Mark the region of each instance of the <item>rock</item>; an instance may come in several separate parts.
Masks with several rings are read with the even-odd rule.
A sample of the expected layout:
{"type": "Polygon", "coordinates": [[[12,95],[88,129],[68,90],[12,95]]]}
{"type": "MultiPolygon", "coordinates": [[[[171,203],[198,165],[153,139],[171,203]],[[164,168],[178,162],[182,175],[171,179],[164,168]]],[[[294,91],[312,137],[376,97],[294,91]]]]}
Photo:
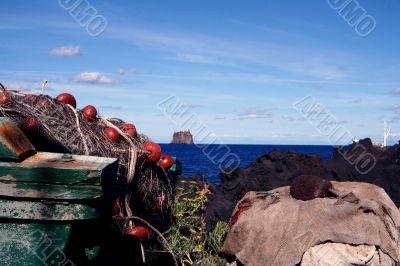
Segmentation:
{"type": "Polygon", "coordinates": [[[172,144],[193,144],[193,137],[190,131],[182,131],[178,132],[174,132],[173,137],[171,143],[172,144]]]}
{"type": "Polygon", "coordinates": [[[385,189],[386,192],[391,198],[397,206],[400,206],[400,145],[395,145],[391,147],[384,148],[378,147],[373,145],[370,139],[364,139],[356,143],[351,144],[347,153],[340,152],[340,149],[336,149],[333,154],[331,159],[326,163],[326,167],[333,176],[334,179],[340,181],[359,181],[366,182],[377,185],[385,189]],[[367,160],[374,160],[375,166],[371,163],[363,168],[361,164],[367,160]]]}
{"type": "Polygon", "coordinates": [[[240,199],[249,191],[268,191],[280,187],[289,185],[294,178],[303,174],[307,174],[320,176],[326,179],[333,179],[333,177],[327,170],[322,159],[319,155],[307,155],[289,151],[280,151],[274,150],[259,157],[247,167],[243,169],[238,168],[230,174],[220,173],[222,183],[216,186],[209,200],[206,217],[208,222],[207,229],[212,228],[218,220],[228,221],[237,202],[240,199]]]}
{"type": "Polygon", "coordinates": [[[228,221],[235,205],[248,191],[268,191],[280,187],[290,185],[293,179],[300,175],[315,175],[328,180],[365,182],[377,185],[384,189],[398,208],[400,204],[400,145],[383,148],[374,146],[370,139],[364,139],[356,143],[351,144],[345,153],[343,148],[339,148],[335,149],[330,159],[325,163],[319,155],[307,155],[289,151],[280,151],[274,150],[259,157],[244,169],[237,168],[231,174],[220,173],[222,182],[213,189],[213,195],[210,196],[206,216],[208,229],[212,228],[218,220],[228,221]],[[364,162],[366,166],[363,167],[364,162]]]}

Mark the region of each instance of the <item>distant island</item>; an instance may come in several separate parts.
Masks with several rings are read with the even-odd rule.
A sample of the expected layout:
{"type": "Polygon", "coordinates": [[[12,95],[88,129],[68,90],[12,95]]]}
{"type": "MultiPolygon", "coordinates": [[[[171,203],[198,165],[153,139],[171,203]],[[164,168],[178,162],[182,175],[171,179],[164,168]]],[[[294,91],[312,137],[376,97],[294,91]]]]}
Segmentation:
{"type": "Polygon", "coordinates": [[[171,143],[172,144],[194,144],[193,141],[193,137],[190,131],[180,131],[178,132],[174,132],[173,137],[171,143]]]}

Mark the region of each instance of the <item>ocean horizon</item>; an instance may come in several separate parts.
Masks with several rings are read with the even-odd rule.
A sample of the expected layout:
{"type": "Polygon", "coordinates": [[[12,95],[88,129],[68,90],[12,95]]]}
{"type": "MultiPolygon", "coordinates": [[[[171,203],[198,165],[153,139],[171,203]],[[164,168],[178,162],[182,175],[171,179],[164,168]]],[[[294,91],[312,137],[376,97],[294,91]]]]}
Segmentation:
{"type": "MultiPolygon", "coordinates": [[[[198,147],[199,144],[160,144],[162,152],[178,158],[182,163],[182,177],[191,177],[197,174],[201,174],[205,180],[215,184],[220,183],[219,173],[221,172],[220,166],[216,164],[204,153],[202,149],[198,147]]],[[[305,154],[315,154],[320,155],[323,160],[327,161],[331,156],[335,146],[329,145],[280,145],[270,144],[272,145],[263,144],[259,145],[255,144],[224,144],[229,148],[231,153],[236,154],[240,161],[239,165],[242,169],[246,167],[258,157],[275,149],[281,151],[292,151],[305,154]]],[[[218,156],[213,160],[217,161],[225,155],[223,153],[215,155],[218,156]]],[[[215,146],[220,146],[217,144],[209,144],[210,149],[215,146]]]]}

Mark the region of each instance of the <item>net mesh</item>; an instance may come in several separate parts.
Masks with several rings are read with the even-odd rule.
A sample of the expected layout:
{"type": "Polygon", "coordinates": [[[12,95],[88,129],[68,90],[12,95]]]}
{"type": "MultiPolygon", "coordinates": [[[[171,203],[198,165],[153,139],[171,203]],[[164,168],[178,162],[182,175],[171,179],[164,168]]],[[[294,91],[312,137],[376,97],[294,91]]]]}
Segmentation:
{"type": "Polygon", "coordinates": [[[8,94],[9,99],[0,106],[0,116],[7,117],[14,121],[28,136],[33,131],[50,146],[55,145],[73,154],[118,158],[119,162],[118,176],[124,189],[120,196],[120,204],[124,214],[130,216],[137,207],[144,211],[152,210],[160,201],[160,194],[163,198],[161,211],[168,211],[172,203],[172,185],[167,173],[156,165],[149,165],[144,162],[149,152],[142,150],[142,144],[151,140],[145,135],[137,133],[134,137],[123,133],[122,126],[125,122],[120,119],[100,117],[89,123],[84,117],[83,114],[71,106],[60,102],[46,95],[32,95],[17,91],[7,90],[1,86],[2,92],[8,94]],[[112,142],[103,134],[106,127],[113,127],[122,135],[117,143],[112,142]],[[32,123],[26,121],[38,121],[33,130],[32,123]]]}

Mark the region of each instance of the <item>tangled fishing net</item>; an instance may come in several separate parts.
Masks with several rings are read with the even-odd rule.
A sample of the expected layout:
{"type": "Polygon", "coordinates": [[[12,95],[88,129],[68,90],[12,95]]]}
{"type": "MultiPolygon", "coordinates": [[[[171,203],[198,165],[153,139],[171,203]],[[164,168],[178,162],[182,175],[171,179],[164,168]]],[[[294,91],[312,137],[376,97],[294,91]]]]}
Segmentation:
{"type": "Polygon", "coordinates": [[[82,113],[71,106],[45,95],[31,95],[19,91],[7,90],[0,84],[2,93],[7,93],[9,100],[0,106],[0,116],[7,117],[14,121],[23,131],[28,132],[28,137],[34,135],[38,137],[40,143],[45,143],[46,150],[56,146],[58,150],[63,150],[74,154],[118,158],[119,162],[119,171],[118,175],[121,182],[121,190],[119,204],[121,208],[121,216],[130,216],[153,212],[155,205],[161,205],[160,213],[168,213],[172,204],[173,190],[171,181],[166,171],[155,164],[150,165],[145,162],[149,153],[142,149],[143,144],[149,141],[148,137],[142,134],[137,134],[133,136],[124,133],[122,129],[123,121],[119,119],[100,117],[90,122],[85,119],[82,113]],[[103,133],[107,126],[116,129],[121,136],[118,142],[111,142],[103,133]],[[32,121],[35,121],[35,127],[32,133],[32,121]]]}

